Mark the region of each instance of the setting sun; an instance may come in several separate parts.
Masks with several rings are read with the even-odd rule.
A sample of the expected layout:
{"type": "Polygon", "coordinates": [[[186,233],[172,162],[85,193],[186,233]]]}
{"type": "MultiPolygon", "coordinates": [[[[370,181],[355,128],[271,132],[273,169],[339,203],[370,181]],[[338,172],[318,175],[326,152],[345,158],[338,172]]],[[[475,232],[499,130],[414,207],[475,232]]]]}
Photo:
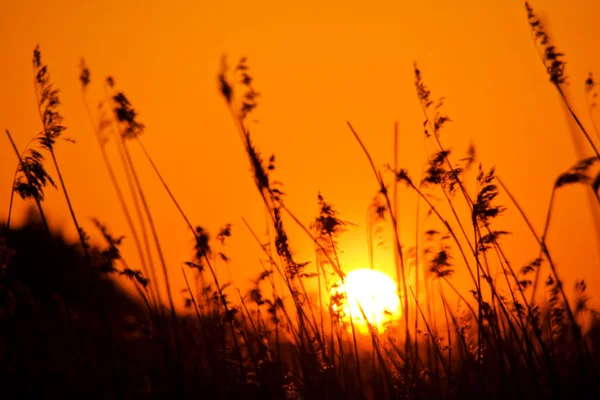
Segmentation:
{"type": "MultiPolygon", "coordinates": [[[[346,294],[347,298],[341,305],[341,311],[343,321],[349,322],[350,316],[357,327],[364,332],[368,331],[367,326],[363,317],[363,311],[369,321],[376,329],[381,330],[385,323],[399,318],[400,314],[399,301],[396,283],[388,276],[383,272],[372,269],[359,269],[349,272],[346,276],[345,283],[339,281],[331,291],[335,294],[346,294]]],[[[337,311],[339,306],[334,305],[332,310],[337,311]]]]}

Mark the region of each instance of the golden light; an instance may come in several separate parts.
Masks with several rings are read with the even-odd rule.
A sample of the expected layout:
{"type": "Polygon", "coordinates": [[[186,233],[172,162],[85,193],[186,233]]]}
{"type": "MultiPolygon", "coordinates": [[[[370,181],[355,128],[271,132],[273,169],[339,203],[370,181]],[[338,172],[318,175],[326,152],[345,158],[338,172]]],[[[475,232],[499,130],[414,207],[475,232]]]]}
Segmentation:
{"type": "Polygon", "coordinates": [[[381,331],[387,322],[399,319],[400,315],[400,303],[397,292],[397,286],[394,280],[382,272],[372,269],[360,269],[349,272],[346,276],[344,284],[340,280],[332,289],[333,299],[332,310],[340,315],[343,322],[350,323],[350,316],[356,328],[362,332],[368,332],[368,326],[363,316],[363,311],[372,326],[381,331]]]}

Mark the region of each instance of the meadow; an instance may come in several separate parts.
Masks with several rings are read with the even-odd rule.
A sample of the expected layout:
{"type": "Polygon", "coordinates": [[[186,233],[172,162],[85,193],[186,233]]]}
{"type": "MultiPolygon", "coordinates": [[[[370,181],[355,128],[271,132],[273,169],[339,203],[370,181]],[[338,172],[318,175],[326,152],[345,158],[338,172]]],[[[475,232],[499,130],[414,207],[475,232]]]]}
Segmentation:
{"type": "MultiPolygon", "coordinates": [[[[145,127],[136,109],[112,77],[96,81],[92,68],[81,61],[79,78],[87,113],[116,196],[130,231],[112,232],[109,221],[94,220],[96,231],[87,233],[72,202],[55,150],[66,139],[60,97],[40,48],[35,47],[32,59],[37,108],[43,129],[23,148],[18,148],[9,129],[5,131],[5,143],[15,151],[15,173],[9,208],[20,198],[31,204],[26,223],[15,227],[10,214],[0,229],[0,386],[8,398],[96,398],[335,399],[594,398],[600,397],[600,316],[590,305],[585,279],[566,285],[561,270],[576,266],[558,265],[546,240],[555,217],[554,196],[573,185],[584,188],[596,208],[600,203],[600,132],[586,128],[564,91],[568,80],[566,57],[553,44],[536,12],[526,3],[524,16],[544,70],[591,155],[564,169],[554,182],[543,228],[537,230],[509,186],[498,176],[491,160],[479,160],[475,145],[460,151],[451,148],[452,139],[445,134],[452,117],[445,113],[443,97],[427,84],[427,72],[414,65],[414,90],[423,115],[422,136],[432,151],[419,174],[404,168],[398,153],[399,131],[394,134],[394,160],[378,166],[354,124],[346,121],[349,137],[362,152],[364,166],[372,172],[377,189],[369,206],[370,250],[384,245],[392,251],[398,309],[371,308],[344,290],[349,273],[340,258],[339,238],[352,226],[327,198],[327,187],[316,196],[314,220],[304,223],[288,205],[285,186],[277,180],[278,158],[261,152],[252,117],[264,95],[247,59],[223,60],[216,84],[234,125],[252,172],[251,176],[262,203],[267,234],[246,223],[263,257],[247,261],[255,276],[251,289],[243,293],[233,280],[224,282],[216,270],[228,264],[227,243],[234,233],[229,223],[212,233],[190,219],[141,139],[145,127]],[[137,146],[190,232],[195,256],[180,267],[185,287],[179,290],[170,283],[167,263],[155,221],[158,210],[151,209],[139,171],[141,161],[132,156],[131,147],[137,146]],[[515,265],[502,240],[513,233],[497,227],[507,209],[519,215],[535,256],[525,265],[515,265]],[[61,191],[79,239],[72,244],[51,229],[44,201],[46,190],[61,191]],[[411,246],[404,243],[399,232],[401,208],[410,206],[397,200],[401,191],[412,193],[416,201],[415,215],[427,215],[418,223],[411,246]],[[289,227],[302,232],[315,249],[313,262],[300,260],[289,227]],[[105,96],[95,103],[85,96],[92,85],[101,86],[105,96]],[[125,237],[134,244],[134,255],[120,252],[125,237]],[[117,149],[118,163],[106,154],[108,145],[117,149]],[[175,296],[184,296],[186,309],[177,308],[175,296]],[[91,235],[100,235],[103,244],[92,244],[91,235]],[[115,177],[123,172],[125,183],[115,177]]],[[[596,106],[598,88],[591,73],[584,84],[589,115],[596,106]]],[[[371,297],[384,287],[365,287],[371,297]]]]}

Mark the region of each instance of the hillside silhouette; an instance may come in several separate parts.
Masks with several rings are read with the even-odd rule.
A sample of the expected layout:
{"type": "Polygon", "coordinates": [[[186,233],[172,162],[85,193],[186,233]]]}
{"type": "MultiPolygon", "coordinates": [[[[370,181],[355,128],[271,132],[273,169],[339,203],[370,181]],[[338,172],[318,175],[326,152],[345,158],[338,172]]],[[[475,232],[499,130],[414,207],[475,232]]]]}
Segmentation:
{"type": "MultiPolygon", "coordinates": [[[[220,324],[205,316],[198,320],[178,315],[175,330],[166,316],[167,310],[148,312],[143,302],[139,301],[114,281],[118,274],[111,274],[113,263],[103,255],[106,249],[90,247],[89,252],[95,264],[90,266],[78,243],[68,243],[60,233],[49,233],[32,207],[22,227],[7,229],[4,223],[0,231],[0,384],[8,398],[139,398],[195,398],[195,390],[200,390],[209,398],[239,398],[243,389],[245,398],[260,398],[280,391],[283,396],[283,388],[265,386],[260,390],[254,385],[253,390],[233,385],[239,378],[223,367],[209,366],[214,355],[220,352],[221,362],[231,362],[224,350],[219,350],[223,337],[220,324]],[[177,331],[177,341],[182,357],[173,353],[171,331],[177,331]],[[218,376],[211,375],[210,368],[222,368],[218,376]],[[203,336],[198,336],[198,321],[202,321],[203,336]],[[184,391],[185,385],[196,389],[184,391]]],[[[277,380],[266,364],[262,368],[264,382],[277,380]]],[[[286,354],[289,344],[280,343],[282,354],[286,354]]]]}
{"type": "MultiPolygon", "coordinates": [[[[139,302],[134,299],[98,266],[90,267],[77,244],[68,243],[60,234],[50,234],[36,216],[35,211],[31,211],[24,226],[7,231],[4,224],[0,236],[0,356],[0,381],[5,393],[12,393],[21,398],[41,398],[50,394],[94,398],[128,393],[124,385],[131,386],[135,375],[135,363],[147,362],[154,352],[150,347],[146,353],[135,347],[144,346],[152,334],[139,302]],[[117,369],[122,375],[120,381],[115,379],[117,369]]],[[[89,251],[97,261],[102,262],[102,250],[93,246],[89,251]]],[[[143,382],[138,382],[140,388],[144,387],[143,382]]],[[[144,393],[137,391],[135,397],[144,393]]]]}

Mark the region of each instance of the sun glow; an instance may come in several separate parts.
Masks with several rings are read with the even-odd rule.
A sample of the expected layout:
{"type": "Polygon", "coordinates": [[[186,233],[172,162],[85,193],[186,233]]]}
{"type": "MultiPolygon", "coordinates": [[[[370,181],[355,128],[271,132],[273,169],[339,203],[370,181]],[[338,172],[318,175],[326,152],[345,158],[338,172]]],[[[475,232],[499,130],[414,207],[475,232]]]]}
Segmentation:
{"type": "Polygon", "coordinates": [[[371,269],[358,269],[350,272],[346,275],[345,282],[339,281],[332,289],[333,298],[332,311],[339,314],[343,322],[349,323],[351,317],[355,326],[362,332],[368,332],[368,326],[363,316],[363,312],[370,324],[381,331],[387,322],[399,319],[400,315],[400,303],[397,292],[397,286],[393,279],[382,272],[371,269]]]}

